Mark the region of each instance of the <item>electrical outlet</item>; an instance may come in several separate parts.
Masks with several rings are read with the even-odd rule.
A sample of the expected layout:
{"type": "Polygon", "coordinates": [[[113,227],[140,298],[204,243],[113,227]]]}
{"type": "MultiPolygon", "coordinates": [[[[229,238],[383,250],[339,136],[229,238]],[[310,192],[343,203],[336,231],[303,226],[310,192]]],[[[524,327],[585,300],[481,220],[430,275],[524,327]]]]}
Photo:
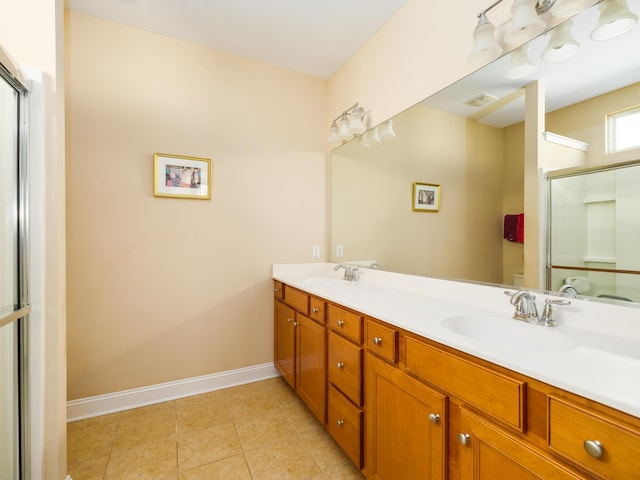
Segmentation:
{"type": "Polygon", "coordinates": [[[336,248],[336,257],[339,258],[343,258],[344,254],[343,245],[337,245],[336,248]]]}
{"type": "Polygon", "coordinates": [[[315,259],[319,259],[320,257],[320,246],[318,245],[314,245],[312,248],[312,258],[315,259]]]}

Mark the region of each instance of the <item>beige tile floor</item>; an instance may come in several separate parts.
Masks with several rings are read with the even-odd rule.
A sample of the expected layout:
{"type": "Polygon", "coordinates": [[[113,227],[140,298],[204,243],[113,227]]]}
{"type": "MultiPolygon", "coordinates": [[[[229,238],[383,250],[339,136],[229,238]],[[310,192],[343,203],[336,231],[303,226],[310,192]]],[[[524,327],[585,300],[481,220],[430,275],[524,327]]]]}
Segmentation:
{"type": "Polygon", "coordinates": [[[263,381],[75,422],[68,424],[68,470],[74,480],[352,480],[360,480],[364,478],[326,432],[317,420],[280,377],[263,381]]]}

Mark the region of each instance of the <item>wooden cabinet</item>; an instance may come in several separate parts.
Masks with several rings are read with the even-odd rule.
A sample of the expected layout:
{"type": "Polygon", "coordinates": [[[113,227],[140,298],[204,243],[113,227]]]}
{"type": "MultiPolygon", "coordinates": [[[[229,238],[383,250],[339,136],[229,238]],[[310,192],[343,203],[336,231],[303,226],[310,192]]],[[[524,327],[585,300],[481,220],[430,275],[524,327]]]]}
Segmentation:
{"type": "Polygon", "coordinates": [[[447,465],[446,446],[447,418],[447,401],[446,396],[416,380],[400,370],[367,353],[365,358],[366,368],[366,471],[368,479],[385,480],[414,480],[442,479],[446,478],[447,465]]]}
{"type": "Polygon", "coordinates": [[[608,416],[590,411],[584,407],[555,396],[549,396],[549,418],[548,443],[552,450],[591,473],[605,478],[622,479],[640,478],[640,431],[608,416]]]}
{"type": "Polygon", "coordinates": [[[455,433],[461,445],[459,449],[460,480],[490,480],[501,479],[534,480],[547,480],[551,479],[564,480],[575,480],[584,478],[541,451],[531,446],[522,440],[497,427],[485,419],[462,408],[460,415],[460,431],[455,433]]]}
{"type": "Polygon", "coordinates": [[[297,313],[296,340],[296,392],[318,419],[324,424],[326,419],[326,330],[324,326],[303,315],[297,313]]]}
{"type": "Polygon", "coordinates": [[[640,479],[640,419],[423,337],[277,282],[274,287],[275,309],[275,364],[285,379],[325,426],[337,443],[370,480],[448,479],[452,480],[537,479],[640,479]]]}
{"type": "Polygon", "coordinates": [[[362,468],[362,457],[363,377],[363,350],[362,346],[363,324],[363,316],[332,304],[327,304],[328,347],[328,364],[327,368],[329,388],[328,415],[327,429],[337,443],[348,455],[351,460],[358,468],[362,468]]]}
{"type": "Polygon", "coordinates": [[[275,330],[274,337],[275,343],[274,347],[275,359],[275,365],[289,385],[295,389],[295,310],[284,303],[280,301],[276,301],[274,318],[275,322],[275,330]]]}
{"type": "Polygon", "coordinates": [[[283,285],[277,285],[274,289],[276,295],[274,317],[274,362],[276,367],[290,386],[295,390],[311,411],[324,425],[326,421],[326,390],[327,386],[326,373],[326,329],[324,325],[324,301],[310,296],[302,291],[283,285]],[[316,321],[307,316],[311,301],[319,311],[315,313],[316,321]]]}

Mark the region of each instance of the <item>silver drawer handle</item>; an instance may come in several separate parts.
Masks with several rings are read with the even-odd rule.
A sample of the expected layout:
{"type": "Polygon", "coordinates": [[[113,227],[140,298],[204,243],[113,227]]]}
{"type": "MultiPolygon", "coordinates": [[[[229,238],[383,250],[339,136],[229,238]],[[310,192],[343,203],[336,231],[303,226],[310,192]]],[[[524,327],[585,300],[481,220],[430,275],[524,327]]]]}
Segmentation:
{"type": "Polygon", "coordinates": [[[337,362],[337,365],[336,365],[338,369],[343,369],[344,367],[344,363],[342,362],[337,362]]]}
{"type": "Polygon", "coordinates": [[[429,418],[430,423],[434,424],[438,424],[440,420],[440,414],[430,413],[428,418],[429,418]]]}
{"type": "Polygon", "coordinates": [[[588,454],[595,458],[601,458],[604,452],[604,448],[599,440],[585,440],[583,445],[588,454]]]}
{"type": "Polygon", "coordinates": [[[316,307],[313,307],[312,310],[312,312],[317,314],[319,311],[320,310],[316,307]]]}
{"type": "Polygon", "coordinates": [[[378,346],[382,344],[382,338],[378,337],[374,337],[373,339],[373,343],[378,346]]]}
{"type": "Polygon", "coordinates": [[[344,426],[344,421],[342,420],[337,420],[337,423],[338,427],[342,428],[343,424],[344,426]]]}
{"type": "Polygon", "coordinates": [[[343,320],[339,320],[338,319],[337,324],[339,327],[344,327],[345,323],[343,320]]]}
{"type": "Polygon", "coordinates": [[[467,445],[470,443],[471,438],[469,434],[465,433],[461,433],[458,435],[458,439],[461,444],[466,446],[467,445]]]}
{"type": "Polygon", "coordinates": [[[292,321],[292,319],[291,318],[287,318],[288,323],[291,323],[292,321]]]}

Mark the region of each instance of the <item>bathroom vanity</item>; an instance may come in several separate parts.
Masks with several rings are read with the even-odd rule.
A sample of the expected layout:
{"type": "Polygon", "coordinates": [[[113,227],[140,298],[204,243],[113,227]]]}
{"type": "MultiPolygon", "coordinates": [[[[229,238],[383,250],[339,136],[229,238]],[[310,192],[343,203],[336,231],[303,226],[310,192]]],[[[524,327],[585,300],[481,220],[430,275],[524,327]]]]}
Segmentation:
{"type": "Polygon", "coordinates": [[[640,309],[575,300],[555,311],[559,326],[551,329],[512,319],[513,308],[502,288],[362,269],[359,281],[345,281],[332,264],[274,265],[275,305],[275,365],[349,457],[368,479],[515,479],[640,478],[640,309]]]}

